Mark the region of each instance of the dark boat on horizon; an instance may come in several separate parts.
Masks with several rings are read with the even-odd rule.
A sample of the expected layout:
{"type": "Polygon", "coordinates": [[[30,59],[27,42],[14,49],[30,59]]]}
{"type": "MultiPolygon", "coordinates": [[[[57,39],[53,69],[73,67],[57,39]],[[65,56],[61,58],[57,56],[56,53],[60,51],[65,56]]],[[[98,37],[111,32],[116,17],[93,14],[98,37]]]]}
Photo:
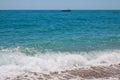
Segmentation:
{"type": "Polygon", "coordinates": [[[71,12],[71,10],[60,10],[63,12],[71,12]]]}

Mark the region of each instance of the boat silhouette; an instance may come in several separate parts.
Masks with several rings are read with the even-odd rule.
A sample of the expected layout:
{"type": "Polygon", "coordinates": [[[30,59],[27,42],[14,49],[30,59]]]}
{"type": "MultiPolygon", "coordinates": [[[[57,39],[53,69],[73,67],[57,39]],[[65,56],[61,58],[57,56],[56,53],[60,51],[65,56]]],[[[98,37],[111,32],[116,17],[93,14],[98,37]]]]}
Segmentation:
{"type": "Polygon", "coordinates": [[[60,10],[63,12],[70,12],[72,11],[68,9],[66,10],[60,10]]]}

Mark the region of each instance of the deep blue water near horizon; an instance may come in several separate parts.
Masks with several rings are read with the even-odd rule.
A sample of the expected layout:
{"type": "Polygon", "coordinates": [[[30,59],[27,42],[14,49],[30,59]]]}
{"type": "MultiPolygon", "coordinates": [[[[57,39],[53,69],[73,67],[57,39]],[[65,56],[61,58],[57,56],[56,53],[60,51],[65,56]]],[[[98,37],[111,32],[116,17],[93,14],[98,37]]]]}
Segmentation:
{"type": "Polygon", "coordinates": [[[64,52],[75,52],[100,50],[104,50],[108,49],[112,50],[116,49],[120,49],[120,10],[81,10],[69,12],[63,12],[56,10],[52,11],[50,10],[46,11],[40,10],[1,10],[0,13],[0,49],[9,48],[14,48],[18,47],[23,48],[33,48],[42,52],[48,50],[64,52]]]}

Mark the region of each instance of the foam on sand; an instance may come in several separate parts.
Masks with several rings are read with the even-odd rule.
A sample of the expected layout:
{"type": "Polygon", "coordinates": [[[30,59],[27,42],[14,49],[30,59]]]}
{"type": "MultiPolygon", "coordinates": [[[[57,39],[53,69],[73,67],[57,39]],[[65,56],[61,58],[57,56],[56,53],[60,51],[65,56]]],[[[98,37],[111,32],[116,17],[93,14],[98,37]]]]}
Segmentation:
{"type": "Polygon", "coordinates": [[[25,80],[29,79],[36,80],[41,80],[39,79],[44,80],[119,80],[120,78],[120,64],[116,65],[104,66],[99,66],[87,68],[79,68],[71,70],[69,70],[58,72],[52,72],[48,74],[46,74],[35,72],[30,72],[19,75],[14,77],[9,77],[5,79],[10,80],[25,80]]]}

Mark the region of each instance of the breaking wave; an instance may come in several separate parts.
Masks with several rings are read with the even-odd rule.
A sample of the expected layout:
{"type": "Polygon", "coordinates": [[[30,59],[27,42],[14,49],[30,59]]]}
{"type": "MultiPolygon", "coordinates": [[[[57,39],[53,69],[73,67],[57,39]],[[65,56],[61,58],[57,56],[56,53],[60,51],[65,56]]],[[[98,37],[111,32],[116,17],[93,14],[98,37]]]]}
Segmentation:
{"type": "MultiPolygon", "coordinates": [[[[112,50],[100,51],[82,52],[75,52],[71,53],[67,52],[57,52],[47,51],[44,53],[39,52],[35,51],[31,51],[33,52],[37,52],[37,54],[33,55],[28,55],[26,54],[18,48],[13,48],[15,49],[1,49],[0,52],[0,71],[1,71],[0,75],[0,79],[2,79],[8,76],[17,75],[26,72],[35,72],[46,73],[58,71],[70,70],[76,68],[86,67],[95,66],[103,65],[108,66],[106,65],[116,64],[120,63],[120,50],[112,50]]],[[[28,49],[26,50],[30,50],[32,49],[28,49]]]]}

